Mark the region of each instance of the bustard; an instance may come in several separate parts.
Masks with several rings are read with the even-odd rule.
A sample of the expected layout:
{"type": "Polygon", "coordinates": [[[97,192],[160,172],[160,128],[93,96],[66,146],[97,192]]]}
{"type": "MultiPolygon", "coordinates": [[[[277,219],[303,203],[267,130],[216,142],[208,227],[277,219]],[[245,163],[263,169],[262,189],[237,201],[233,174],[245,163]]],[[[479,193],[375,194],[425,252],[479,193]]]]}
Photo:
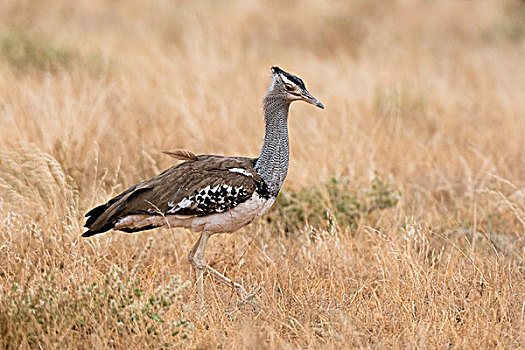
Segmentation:
{"type": "Polygon", "coordinates": [[[271,67],[272,80],[263,104],[266,127],[264,142],[259,158],[227,157],[215,155],[196,155],[189,151],[164,152],[175,158],[185,162],[170,168],[150,179],[135,185],[105,203],[90,210],[86,215],[85,231],[82,236],[89,237],[112,229],[127,232],[136,232],[161,227],[186,227],[202,234],[189,253],[188,259],[196,272],[197,289],[202,299],[203,291],[203,274],[206,269],[211,275],[230,286],[235,287],[240,294],[244,293],[244,288],[208,265],[204,257],[207,242],[210,236],[216,233],[229,233],[237,230],[262,216],[273,204],[282,186],[288,171],[289,159],[289,144],[287,123],[290,103],[299,100],[305,101],[323,109],[325,107],[308,92],[301,79],[277,67],[271,67]]]}

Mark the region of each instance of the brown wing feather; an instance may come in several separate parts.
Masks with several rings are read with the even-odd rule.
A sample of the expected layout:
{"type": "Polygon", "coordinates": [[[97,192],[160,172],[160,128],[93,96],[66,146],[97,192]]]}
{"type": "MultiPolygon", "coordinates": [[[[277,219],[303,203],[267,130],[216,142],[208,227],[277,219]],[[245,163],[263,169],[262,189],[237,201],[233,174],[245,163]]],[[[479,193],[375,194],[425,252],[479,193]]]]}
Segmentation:
{"type": "Polygon", "coordinates": [[[253,169],[254,160],[249,158],[212,156],[203,155],[168,169],[148,180],[133,186],[109,201],[105,204],[93,209],[86,214],[88,218],[85,226],[89,229],[82,236],[88,237],[111,229],[119,218],[135,213],[149,213],[153,215],[159,211],[166,214],[172,207],[168,203],[178,203],[188,196],[194,195],[196,191],[201,190],[209,186],[227,185],[232,187],[245,189],[248,195],[254,194],[257,184],[261,179],[253,169]],[[253,176],[248,176],[227,170],[234,168],[243,169],[253,176]]]}
{"type": "Polygon", "coordinates": [[[184,150],[180,149],[179,150],[169,151],[163,151],[161,152],[167,155],[168,155],[173,158],[180,160],[187,161],[193,160],[197,160],[198,157],[192,152],[188,150],[184,150]]]}

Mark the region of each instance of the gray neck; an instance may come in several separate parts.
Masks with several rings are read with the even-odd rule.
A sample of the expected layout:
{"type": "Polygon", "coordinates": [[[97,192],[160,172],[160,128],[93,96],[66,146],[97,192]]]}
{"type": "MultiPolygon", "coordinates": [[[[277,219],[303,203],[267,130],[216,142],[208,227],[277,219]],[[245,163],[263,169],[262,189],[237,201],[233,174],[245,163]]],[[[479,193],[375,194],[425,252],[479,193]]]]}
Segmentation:
{"type": "Polygon", "coordinates": [[[276,195],[282,186],[288,171],[289,161],[289,144],[287,122],[290,102],[279,96],[273,96],[269,93],[264,99],[263,104],[266,126],[265,138],[261,153],[255,165],[255,170],[262,178],[268,186],[271,194],[276,195]]]}

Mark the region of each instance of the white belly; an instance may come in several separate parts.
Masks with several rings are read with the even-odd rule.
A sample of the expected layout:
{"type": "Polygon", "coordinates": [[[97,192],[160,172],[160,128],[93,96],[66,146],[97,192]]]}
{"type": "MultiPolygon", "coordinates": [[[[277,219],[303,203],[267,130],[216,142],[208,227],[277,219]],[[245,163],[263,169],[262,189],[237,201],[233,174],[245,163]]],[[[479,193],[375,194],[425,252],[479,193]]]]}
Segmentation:
{"type": "Polygon", "coordinates": [[[136,214],[127,216],[122,218],[115,224],[114,229],[131,228],[138,228],[148,226],[148,225],[170,227],[185,227],[197,232],[224,233],[233,232],[261,217],[274,203],[275,197],[266,200],[260,197],[255,191],[250,199],[223,213],[218,213],[200,217],[195,216],[173,215],[160,216],[158,215],[136,214]]]}

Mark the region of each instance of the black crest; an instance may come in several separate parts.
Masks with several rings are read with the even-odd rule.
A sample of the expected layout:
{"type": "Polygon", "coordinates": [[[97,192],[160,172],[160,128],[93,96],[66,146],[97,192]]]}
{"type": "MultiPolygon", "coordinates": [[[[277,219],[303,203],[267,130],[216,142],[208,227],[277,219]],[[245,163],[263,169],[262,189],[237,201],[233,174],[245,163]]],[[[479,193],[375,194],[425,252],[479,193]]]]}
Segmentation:
{"type": "Polygon", "coordinates": [[[302,89],[306,89],[304,82],[298,77],[283,70],[276,66],[273,66],[271,69],[272,72],[277,74],[281,74],[294,83],[298,86],[302,88],[302,89]]]}

